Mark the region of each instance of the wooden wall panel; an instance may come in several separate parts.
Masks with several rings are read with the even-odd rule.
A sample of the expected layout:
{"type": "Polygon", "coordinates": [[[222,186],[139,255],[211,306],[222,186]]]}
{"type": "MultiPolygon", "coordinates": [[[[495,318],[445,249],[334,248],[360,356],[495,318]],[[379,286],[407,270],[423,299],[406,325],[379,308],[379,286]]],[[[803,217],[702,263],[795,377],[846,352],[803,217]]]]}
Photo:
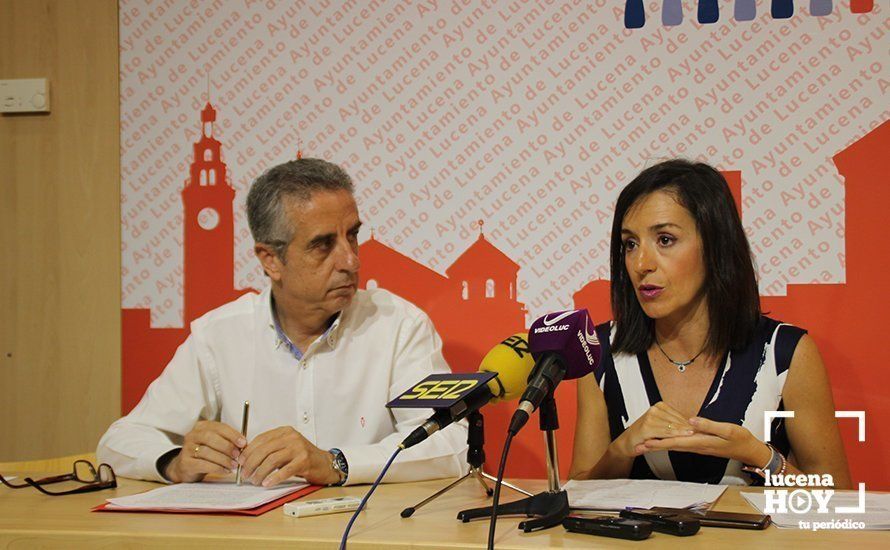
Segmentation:
{"type": "Polygon", "coordinates": [[[0,79],[48,77],[51,90],[51,114],[0,115],[0,371],[0,461],[33,459],[93,451],[100,435],[120,411],[120,222],[118,39],[117,3],[113,0],[0,0],[0,79]]]}

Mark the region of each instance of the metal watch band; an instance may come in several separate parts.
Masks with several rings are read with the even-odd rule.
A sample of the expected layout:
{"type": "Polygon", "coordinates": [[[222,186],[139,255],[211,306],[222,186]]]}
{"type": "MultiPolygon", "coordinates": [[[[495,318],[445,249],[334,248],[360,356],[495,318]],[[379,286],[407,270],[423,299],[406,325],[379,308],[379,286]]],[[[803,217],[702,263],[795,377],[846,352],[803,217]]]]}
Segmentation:
{"type": "Polygon", "coordinates": [[[346,460],[345,456],[341,450],[337,448],[333,448],[328,451],[333,455],[333,458],[331,466],[334,471],[338,473],[340,480],[336,483],[332,485],[339,486],[344,484],[348,476],[348,463],[346,460]]]}

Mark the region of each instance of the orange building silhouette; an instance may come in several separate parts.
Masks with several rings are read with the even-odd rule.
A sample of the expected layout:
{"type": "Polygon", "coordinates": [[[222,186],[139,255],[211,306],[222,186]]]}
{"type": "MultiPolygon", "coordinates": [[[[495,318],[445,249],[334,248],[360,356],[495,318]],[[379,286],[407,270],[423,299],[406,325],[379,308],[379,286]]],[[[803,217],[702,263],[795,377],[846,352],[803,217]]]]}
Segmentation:
{"type": "Polygon", "coordinates": [[[447,278],[380,242],[372,232],[369,239],[359,246],[361,265],[359,276],[359,287],[367,289],[384,288],[411,302],[426,311],[439,297],[449,294],[449,282],[447,278]]]}
{"type": "Polygon", "coordinates": [[[359,247],[362,266],[360,277],[360,288],[384,288],[410,301],[428,313],[444,341],[443,352],[453,370],[457,372],[471,372],[477,370],[480,361],[490,348],[508,335],[526,330],[525,307],[516,297],[518,265],[485,238],[481,231],[479,237],[447,270],[444,276],[386,246],[373,236],[359,247]]]}
{"type": "MultiPolygon", "coordinates": [[[[846,176],[847,248],[845,259],[848,279],[846,284],[788,285],[788,296],[761,298],[765,313],[809,329],[820,348],[833,383],[837,410],[865,410],[869,421],[868,448],[857,442],[855,421],[840,421],[855,481],[865,481],[870,488],[890,488],[883,466],[887,461],[890,426],[879,421],[890,416],[890,407],[882,397],[890,383],[887,369],[876,368],[852,371],[847,366],[875,364],[875,349],[883,339],[881,320],[890,291],[890,281],[880,264],[890,251],[875,204],[890,204],[890,188],[877,182],[888,182],[888,164],[878,161],[890,140],[890,122],[886,122],[834,157],[838,168],[846,176]]],[[[122,410],[127,413],[138,402],[150,382],[158,376],[189,332],[189,325],[196,317],[253,289],[234,289],[234,190],[229,184],[220,142],[212,135],[216,112],[208,102],[201,113],[202,133],[194,147],[190,173],[182,192],[184,212],[183,328],[151,328],[150,309],[122,308],[122,410]]],[[[527,330],[526,309],[517,299],[518,265],[479,232],[479,237],[442,275],[388,247],[372,235],[358,250],[362,261],[361,288],[383,287],[418,305],[429,314],[443,339],[443,353],[455,372],[474,372],[485,353],[505,336],[527,330]]],[[[513,441],[512,459],[506,474],[516,477],[542,477],[545,471],[542,440],[536,429],[528,428],[513,441]]],[[[559,439],[562,476],[568,475],[576,410],[575,384],[567,381],[557,389],[562,427],[559,439]]],[[[572,296],[576,307],[586,307],[597,324],[610,319],[609,281],[591,281],[572,296]]],[[[485,408],[488,462],[499,456],[505,430],[515,402],[485,408]]],[[[725,172],[737,204],[742,205],[740,172],[725,172]]]]}

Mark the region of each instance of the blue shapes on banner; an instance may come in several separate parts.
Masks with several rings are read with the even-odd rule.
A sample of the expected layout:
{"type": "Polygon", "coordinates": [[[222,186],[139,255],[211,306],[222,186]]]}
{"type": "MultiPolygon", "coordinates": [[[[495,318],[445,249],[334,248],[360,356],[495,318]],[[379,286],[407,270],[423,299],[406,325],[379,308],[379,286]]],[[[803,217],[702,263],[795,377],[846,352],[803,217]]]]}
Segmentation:
{"type": "MultiPolygon", "coordinates": [[[[645,21],[644,0],[625,0],[625,10],[624,23],[626,28],[643,28],[645,21]]],[[[682,0],[662,0],[662,24],[667,27],[680,25],[683,21],[683,9],[682,0]]],[[[719,0],[698,0],[697,7],[697,17],[700,24],[716,23],[719,19],[719,0]]],[[[756,0],[735,0],[733,17],[737,21],[753,21],[757,15],[756,0]]],[[[773,19],[788,19],[794,15],[794,7],[793,0],[771,0],[771,8],[770,12],[773,19]]],[[[830,15],[833,11],[834,0],[809,0],[809,15],[818,17],[830,15]]],[[[872,11],[874,0],[850,0],[852,13],[866,13],[872,11]]]]}
{"type": "Polygon", "coordinates": [[[792,0],[772,0],[771,9],[771,14],[774,19],[784,19],[792,17],[794,12],[794,8],[792,0]]]}
{"type": "Polygon", "coordinates": [[[813,16],[825,16],[831,14],[833,10],[833,0],[810,0],[810,14],[813,16]]]}
{"type": "Polygon", "coordinates": [[[675,26],[681,24],[683,20],[683,13],[682,0],[663,0],[662,13],[662,22],[664,26],[675,26]]]}
{"type": "Polygon", "coordinates": [[[735,0],[734,9],[734,19],[737,21],[752,21],[756,16],[756,0],[735,0]]]}
{"type": "Polygon", "coordinates": [[[698,0],[698,23],[705,24],[714,23],[718,21],[719,17],[719,9],[717,0],[698,0]]]}
{"type": "Polygon", "coordinates": [[[645,16],[643,4],[643,0],[626,0],[625,9],[625,28],[642,28],[645,23],[645,16]]]}

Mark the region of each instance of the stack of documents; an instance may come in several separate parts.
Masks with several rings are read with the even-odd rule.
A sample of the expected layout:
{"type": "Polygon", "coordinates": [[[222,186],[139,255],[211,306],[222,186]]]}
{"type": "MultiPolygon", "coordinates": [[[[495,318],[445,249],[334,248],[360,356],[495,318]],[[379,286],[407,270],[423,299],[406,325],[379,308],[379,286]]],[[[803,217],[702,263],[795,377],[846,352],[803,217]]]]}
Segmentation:
{"type": "Polygon", "coordinates": [[[638,480],[616,479],[614,480],[571,480],[564,487],[568,492],[570,508],[597,510],[621,510],[629,507],[648,508],[657,507],[680,508],[696,508],[705,506],[717,500],[725,490],[727,486],[687,482],[656,480],[638,480]]]}
{"type": "MultiPolygon", "coordinates": [[[[800,513],[795,513],[789,508],[787,513],[770,513],[773,523],[781,528],[795,528],[813,530],[827,530],[831,529],[854,530],[864,529],[871,530],[890,530],[890,494],[865,493],[865,513],[851,512],[835,513],[835,507],[859,509],[859,492],[836,491],[826,503],[827,512],[818,512],[818,503],[815,498],[811,500],[803,496],[791,496],[795,501],[789,504],[799,510],[809,509],[800,513]]],[[[744,498],[762,513],[766,513],[766,498],[763,493],[741,492],[744,498]]],[[[788,488],[788,493],[792,493],[796,488],[788,488]]]]}
{"type": "Polygon", "coordinates": [[[147,492],[129,496],[109,499],[100,509],[104,511],[148,511],[171,512],[231,512],[255,510],[267,511],[266,505],[279,505],[284,502],[298,498],[316,489],[305,483],[291,483],[270,488],[265,488],[247,484],[239,485],[228,482],[205,482],[203,483],[183,483],[164,486],[147,492]]]}

